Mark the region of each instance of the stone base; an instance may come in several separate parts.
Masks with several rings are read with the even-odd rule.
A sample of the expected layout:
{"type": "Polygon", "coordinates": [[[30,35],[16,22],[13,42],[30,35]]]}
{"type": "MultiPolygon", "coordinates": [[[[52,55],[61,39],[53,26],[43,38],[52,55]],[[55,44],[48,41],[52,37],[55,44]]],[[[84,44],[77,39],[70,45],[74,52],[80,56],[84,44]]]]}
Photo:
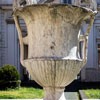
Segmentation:
{"type": "Polygon", "coordinates": [[[66,100],[64,93],[65,92],[63,92],[59,100],[66,100]]]}
{"type": "Polygon", "coordinates": [[[64,93],[64,89],[66,88],[62,88],[58,87],[60,88],[47,87],[45,89],[44,87],[45,95],[44,100],[65,100],[64,93]]]}
{"type": "Polygon", "coordinates": [[[34,100],[44,100],[42,99],[31,99],[34,100]]]}
{"type": "MultiPolygon", "coordinates": [[[[62,93],[61,97],[57,100],[79,100],[79,96],[77,92],[66,92],[62,93]]],[[[31,99],[34,100],[45,100],[43,99],[31,99]]]]}
{"type": "MultiPolygon", "coordinates": [[[[60,98],[57,100],[79,100],[79,96],[77,92],[64,92],[60,98]]],[[[31,99],[34,100],[44,100],[42,99],[31,99]]]]}
{"type": "MultiPolygon", "coordinates": [[[[64,91],[61,96],[58,100],[66,100],[64,93],[64,91]]],[[[44,99],[32,99],[35,100],[47,100],[46,98],[44,99]]],[[[49,100],[51,100],[51,99],[47,99],[49,100]]],[[[54,100],[54,99],[53,98],[53,100],[54,100]]],[[[57,99],[56,98],[56,100],[57,100],[57,99]]]]}

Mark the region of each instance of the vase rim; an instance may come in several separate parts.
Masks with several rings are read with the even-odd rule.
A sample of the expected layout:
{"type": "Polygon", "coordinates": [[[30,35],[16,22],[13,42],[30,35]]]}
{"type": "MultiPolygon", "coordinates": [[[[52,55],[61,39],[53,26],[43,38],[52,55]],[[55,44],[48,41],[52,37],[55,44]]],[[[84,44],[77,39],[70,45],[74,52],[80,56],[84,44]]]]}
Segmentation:
{"type": "Polygon", "coordinates": [[[88,8],[74,5],[70,4],[66,4],[62,3],[62,4],[57,3],[53,3],[51,4],[35,4],[27,5],[23,7],[18,7],[15,9],[14,9],[13,13],[17,11],[18,10],[22,10],[28,7],[42,7],[40,6],[45,7],[51,8],[54,7],[59,7],[57,6],[62,7],[60,6],[65,7],[79,8],[85,11],[90,12],[93,14],[94,11],[88,8]]]}
{"type": "Polygon", "coordinates": [[[32,57],[34,58],[30,58],[23,60],[26,61],[30,60],[35,61],[65,61],[63,60],[70,61],[78,61],[83,62],[83,60],[81,59],[76,58],[78,59],[65,59],[62,57],[32,57]]]}

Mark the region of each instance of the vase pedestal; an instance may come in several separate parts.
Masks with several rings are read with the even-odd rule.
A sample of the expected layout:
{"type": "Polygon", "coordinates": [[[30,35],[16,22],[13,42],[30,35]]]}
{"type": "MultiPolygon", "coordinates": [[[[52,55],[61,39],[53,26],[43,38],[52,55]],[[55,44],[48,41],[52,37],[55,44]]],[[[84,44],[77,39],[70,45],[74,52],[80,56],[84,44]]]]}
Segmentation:
{"type": "Polygon", "coordinates": [[[64,89],[66,88],[62,88],[58,87],[60,88],[47,87],[45,88],[44,89],[45,95],[44,100],[66,100],[64,96],[64,89]]]}

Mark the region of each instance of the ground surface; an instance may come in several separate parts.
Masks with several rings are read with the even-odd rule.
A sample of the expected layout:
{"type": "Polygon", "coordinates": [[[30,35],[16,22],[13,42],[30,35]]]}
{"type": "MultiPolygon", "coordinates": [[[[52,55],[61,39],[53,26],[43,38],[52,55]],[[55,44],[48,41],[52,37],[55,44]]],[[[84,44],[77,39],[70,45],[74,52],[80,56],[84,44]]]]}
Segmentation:
{"type": "Polygon", "coordinates": [[[82,82],[79,80],[74,80],[72,83],[67,86],[66,85],[65,92],[78,92],[79,90],[92,89],[100,89],[100,82],[82,82]]]}
{"type": "MultiPolygon", "coordinates": [[[[66,98],[66,100],[79,100],[79,93],[78,95],[79,90],[92,89],[100,89],[100,83],[94,82],[95,83],[91,82],[93,83],[87,82],[81,82],[78,80],[74,80],[76,81],[73,81],[70,85],[66,86],[65,90],[65,94],[64,94],[66,98]]],[[[24,82],[20,85],[27,87],[32,87],[39,88],[41,92],[42,87],[41,87],[37,84],[35,82],[31,81],[32,82],[24,82]]],[[[22,90],[20,94],[24,94],[22,90]]],[[[36,100],[42,100],[40,99],[33,99],[36,100]]],[[[31,97],[30,94],[28,98],[31,97]]],[[[12,96],[9,98],[14,98],[12,96]]],[[[25,98],[23,95],[23,100],[25,98]]],[[[27,92],[25,89],[24,92],[27,92]]],[[[42,97],[43,99],[43,95],[42,93],[42,97]]],[[[31,90],[33,91],[32,88],[31,90]]],[[[2,93],[1,91],[0,94],[2,93]]],[[[6,92],[5,94],[7,94],[6,92]]],[[[37,96],[36,98],[38,98],[37,96]]],[[[7,98],[8,100],[8,97],[7,98]]]]}
{"type": "MultiPolygon", "coordinates": [[[[77,92],[66,92],[64,93],[66,100],[79,100],[79,97],[77,92]]],[[[36,100],[44,100],[42,99],[33,99],[36,100]]]]}
{"type": "Polygon", "coordinates": [[[87,98],[92,99],[90,98],[95,99],[100,99],[100,89],[86,89],[88,90],[83,90],[83,91],[85,94],[87,98]]]}
{"type": "Polygon", "coordinates": [[[22,87],[14,89],[0,90],[0,100],[3,99],[32,99],[39,98],[43,98],[44,94],[44,93],[42,89],[38,89],[31,87],[22,87]]]}
{"type": "MultiPolygon", "coordinates": [[[[79,90],[93,89],[100,89],[100,82],[82,82],[79,80],[74,80],[72,83],[67,86],[66,86],[65,90],[65,94],[66,100],[75,100],[79,100],[79,93],[78,95],[79,90]],[[73,98],[74,98],[75,99],[73,99],[73,98]]],[[[26,84],[26,86],[31,86],[41,88],[43,87],[41,87],[34,82],[30,82],[30,84],[26,84]],[[34,83],[34,84],[33,85],[33,83],[34,83]]]]}
{"type": "Polygon", "coordinates": [[[79,96],[77,92],[65,92],[65,96],[66,100],[79,100],[79,96]]]}

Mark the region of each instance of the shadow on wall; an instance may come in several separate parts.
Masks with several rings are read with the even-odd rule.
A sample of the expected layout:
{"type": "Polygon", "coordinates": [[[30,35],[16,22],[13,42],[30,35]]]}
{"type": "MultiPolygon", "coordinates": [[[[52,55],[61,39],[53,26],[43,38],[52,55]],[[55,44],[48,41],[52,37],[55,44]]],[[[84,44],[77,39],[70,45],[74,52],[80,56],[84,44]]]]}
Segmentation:
{"type": "MultiPolygon", "coordinates": [[[[65,87],[65,92],[78,92],[79,90],[90,89],[100,89],[100,84],[99,86],[100,82],[82,82],[79,80],[74,80],[72,83],[65,87]]],[[[23,81],[21,84],[21,86],[32,87],[41,89],[43,88],[34,81],[30,80],[29,81],[25,82],[27,81],[23,81]]]]}
{"type": "Polygon", "coordinates": [[[79,80],[74,80],[70,85],[66,86],[65,91],[68,92],[66,91],[71,92],[78,92],[79,90],[90,89],[100,89],[100,82],[82,82],[79,80]]]}
{"type": "Polygon", "coordinates": [[[21,86],[30,87],[32,87],[42,89],[42,87],[33,80],[29,80],[27,81],[23,81],[21,82],[21,86]]]}

